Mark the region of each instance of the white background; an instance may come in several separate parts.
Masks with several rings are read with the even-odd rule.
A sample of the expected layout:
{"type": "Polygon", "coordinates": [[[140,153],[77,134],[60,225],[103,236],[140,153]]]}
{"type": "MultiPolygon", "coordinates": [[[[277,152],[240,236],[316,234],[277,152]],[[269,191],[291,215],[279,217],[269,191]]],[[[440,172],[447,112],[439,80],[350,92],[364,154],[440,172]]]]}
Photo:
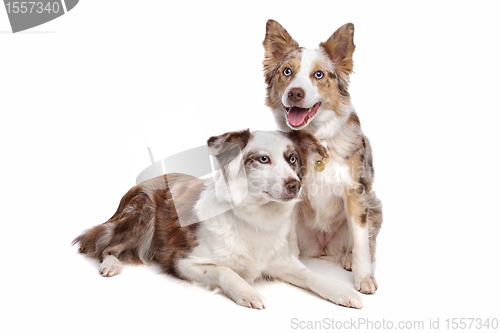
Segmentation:
{"type": "MultiPolygon", "coordinates": [[[[498,317],[499,282],[498,149],[500,53],[498,44],[500,27],[496,2],[385,2],[309,1],[185,2],[108,0],[82,1],[65,16],[23,33],[11,34],[6,12],[0,8],[0,128],[2,182],[0,248],[2,254],[0,327],[3,332],[107,332],[228,331],[282,332],[292,329],[292,317],[300,321],[347,320],[362,318],[374,321],[423,321],[428,329],[430,319],[440,319],[440,328],[446,328],[446,317],[498,317]],[[98,275],[98,262],[81,256],[69,243],[85,229],[105,221],[113,214],[122,195],[134,184],[136,176],[150,163],[146,147],[151,146],[156,160],[205,143],[210,136],[237,129],[275,129],[274,119],[264,104],[265,88],[262,75],[263,39],[267,18],[278,20],[302,46],[315,47],[345,22],[355,23],[355,68],[350,91],[366,135],[370,138],[374,152],[376,176],[375,187],[384,204],[384,222],[379,238],[376,274],[380,287],[375,295],[363,296],[363,310],[340,308],[306,291],[278,282],[259,282],[255,286],[267,299],[268,307],[264,312],[236,306],[230,299],[182,283],[176,278],[159,273],[157,266],[126,266],[122,274],[109,280],[98,275]]],[[[320,260],[306,262],[313,269],[352,288],[352,274],[320,260]]]]}

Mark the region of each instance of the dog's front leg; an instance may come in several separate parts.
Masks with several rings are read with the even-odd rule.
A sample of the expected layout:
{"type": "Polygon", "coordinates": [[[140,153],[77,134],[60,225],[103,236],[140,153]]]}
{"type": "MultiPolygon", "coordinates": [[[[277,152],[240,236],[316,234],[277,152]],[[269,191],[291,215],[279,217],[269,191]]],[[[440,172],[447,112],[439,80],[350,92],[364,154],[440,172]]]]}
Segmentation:
{"type": "Polygon", "coordinates": [[[374,294],[378,286],[376,280],[373,274],[371,263],[371,257],[369,243],[368,210],[368,204],[362,195],[354,191],[354,193],[348,193],[344,198],[346,215],[348,220],[350,230],[353,243],[352,256],[352,271],[354,272],[355,288],[362,293],[367,294],[374,294]]]}
{"type": "Polygon", "coordinates": [[[298,258],[300,257],[300,252],[297,235],[296,230],[296,225],[297,221],[292,218],[290,229],[288,236],[288,240],[290,251],[290,252],[298,258]]]}
{"type": "Polygon", "coordinates": [[[263,309],[266,307],[264,297],[233,270],[226,266],[219,266],[211,264],[199,264],[190,259],[181,259],[178,264],[178,269],[182,277],[190,281],[198,282],[211,288],[220,287],[225,294],[239,305],[245,306],[251,308],[263,309]]]}
{"type": "Polygon", "coordinates": [[[266,274],[273,277],[292,284],[294,285],[314,292],[320,296],[336,304],[348,307],[358,308],[362,308],[362,299],[355,293],[350,290],[341,283],[329,280],[317,273],[313,272],[303,265],[297,257],[291,256],[290,260],[286,266],[281,266],[272,267],[266,274]]]}

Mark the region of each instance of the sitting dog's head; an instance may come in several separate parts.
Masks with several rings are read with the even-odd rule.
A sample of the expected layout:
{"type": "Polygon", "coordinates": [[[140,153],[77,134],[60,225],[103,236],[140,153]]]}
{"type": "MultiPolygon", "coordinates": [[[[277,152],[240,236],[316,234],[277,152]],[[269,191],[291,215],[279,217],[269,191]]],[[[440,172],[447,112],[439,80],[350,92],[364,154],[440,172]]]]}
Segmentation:
{"type": "Polygon", "coordinates": [[[282,130],[290,129],[299,130],[308,127],[315,127],[321,122],[347,113],[349,104],[348,84],[353,65],[352,57],[355,47],[353,41],[354,25],[349,23],[341,27],[325,42],[321,43],[317,49],[308,49],[301,47],[277,21],[269,20],[266,26],[266,35],[263,44],[265,49],[264,74],[267,87],[266,105],[272,108],[275,117],[282,130]]]}
{"type": "Polygon", "coordinates": [[[263,204],[272,201],[284,203],[292,201],[299,198],[302,179],[306,172],[308,153],[315,152],[326,158],[328,152],[312,135],[306,132],[292,132],[288,133],[280,132],[254,131],[245,130],[236,132],[230,132],[209,139],[208,143],[220,166],[220,173],[216,175],[218,198],[237,204],[246,199],[263,204]]]}

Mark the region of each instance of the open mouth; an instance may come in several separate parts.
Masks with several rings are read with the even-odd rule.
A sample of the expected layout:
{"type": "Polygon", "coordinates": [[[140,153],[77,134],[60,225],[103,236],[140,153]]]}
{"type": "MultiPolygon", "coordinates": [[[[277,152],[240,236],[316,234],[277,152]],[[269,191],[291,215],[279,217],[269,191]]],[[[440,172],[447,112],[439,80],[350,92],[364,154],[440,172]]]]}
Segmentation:
{"type": "Polygon", "coordinates": [[[289,107],[285,107],[286,111],[287,119],[289,124],[294,127],[299,127],[307,124],[310,119],[312,119],[317,112],[321,105],[321,103],[319,102],[313,105],[313,107],[309,108],[303,108],[295,106],[289,107]]]}

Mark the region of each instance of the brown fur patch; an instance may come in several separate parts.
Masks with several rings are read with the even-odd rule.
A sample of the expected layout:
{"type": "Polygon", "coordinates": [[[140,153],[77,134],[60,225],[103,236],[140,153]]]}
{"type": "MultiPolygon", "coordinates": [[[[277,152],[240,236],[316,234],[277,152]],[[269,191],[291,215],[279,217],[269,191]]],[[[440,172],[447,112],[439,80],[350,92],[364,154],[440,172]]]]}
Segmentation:
{"type": "Polygon", "coordinates": [[[266,104],[271,107],[275,108],[281,105],[281,97],[280,92],[283,92],[289,84],[295,77],[300,70],[301,65],[300,60],[300,50],[296,50],[288,55],[283,60],[276,64],[275,73],[272,78],[271,82],[268,82],[266,104]],[[291,68],[292,74],[287,77],[284,73],[285,68],[291,68]]]}
{"type": "Polygon", "coordinates": [[[284,85],[285,87],[300,69],[300,62],[297,58],[299,57],[300,51],[299,45],[279,23],[273,20],[268,20],[266,27],[266,34],[263,43],[265,54],[263,62],[264,75],[267,86],[266,105],[275,108],[281,105],[281,97],[275,92],[282,91],[277,88],[272,89],[277,85],[281,87],[284,85]],[[283,75],[283,70],[288,66],[292,71],[292,75],[288,76],[283,75]]]}
{"type": "Polygon", "coordinates": [[[339,28],[327,41],[320,43],[320,47],[324,49],[334,64],[338,78],[339,91],[343,94],[347,95],[347,88],[349,84],[349,76],[352,72],[353,68],[353,61],[352,57],[355,49],[355,45],[353,41],[354,29],[354,25],[351,23],[347,23],[339,28]]]}
{"type": "Polygon", "coordinates": [[[322,107],[329,110],[334,110],[340,116],[340,105],[342,96],[340,92],[337,88],[338,84],[338,76],[335,74],[333,66],[328,66],[330,62],[329,58],[324,60],[319,60],[314,62],[310,75],[310,79],[315,86],[317,87],[319,92],[322,97],[322,107]],[[318,79],[314,76],[317,71],[321,71],[325,75],[320,79],[318,79]]]}
{"type": "Polygon", "coordinates": [[[267,84],[270,84],[273,80],[274,75],[276,75],[276,70],[284,55],[294,50],[300,48],[298,44],[282,26],[277,22],[273,20],[268,20],[266,24],[266,35],[263,43],[265,50],[265,57],[263,62],[264,68],[264,74],[267,84]]]}
{"type": "Polygon", "coordinates": [[[355,45],[353,41],[354,29],[354,25],[351,23],[347,23],[339,28],[334,34],[332,34],[328,40],[320,44],[320,45],[328,54],[338,69],[347,74],[351,74],[353,67],[353,61],[352,56],[355,49],[355,45]]]}
{"type": "Polygon", "coordinates": [[[225,166],[229,164],[246,146],[251,137],[250,129],[247,129],[242,131],[228,132],[218,136],[214,136],[208,139],[207,144],[210,148],[212,152],[216,157],[218,161],[221,166],[225,166]]]}
{"type": "Polygon", "coordinates": [[[298,150],[293,146],[288,146],[286,150],[283,154],[283,157],[285,160],[296,173],[298,172],[300,162],[299,159],[300,158],[298,150]],[[291,162],[292,157],[296,157],[294,158],[296,159],[294,163],[291,162]]]}
{"type": "MultiPolygon", "coordinates": [[[[136,263],[145,263],[144,261],[158,261],[165,271],[174,275],[179,276],[176,266],[177,262],[189,254],[192,248],[196,246],[196,232],[198,224],[195,217],[191,216],[193,223],[184,227],[179,224],[177,210],[181,211],[192,210],[203,188],[204,180],[189,176],[178,174],[167,174],[142,183],[132,188],[122,199],[117,211],[110,220],[87,231],[74,240],[73,244],[80,243],[80,252],[101,260],[107,255],[115,255],[120,261],[136,263]],[[183,187],[180,191],[184,194],[174,204],[170,190],[173,185],[183,187]]],[[[185,216],[190,216],[188,212],[185,216]]]]}
{"type": "Polygon", "coordinates": [[[351,113],[351,114],[348,120],[348,124],[353,124],[357,126],[360,126],[360,122],[359,118],[356,113],[351,113]]]}
{"type": "Polygon", "coordinates": [[[363,199],[362,196],[355,193],[350,193],[346,196],[347,200],[347,209],[350,216],[354,219],[356,223],[363,227],[366,227],[367,218],[366,211],[367,213],[367,208],[363,199]]]}
{"type": "Polygon", "coordinates": [[[160,264],[165,272],[180,278],[180,274],[177,269],[177,262],[181,259],[186,257],[197,244],[196,232],[198,227],[197,218],[191,215],[193,220],[186,226],[181,226],[179,220],[178,215],[182,214],[187,215],[186,210],[192,211],[195,204],[203,188],[204,181],[193,177],[177,174],[168,174],[169,187],[173,187],[176,184],[181,187],[178,191],[184,194],[180,197],[176,197],[175,204],[170,191],[161,191],[155,193],[154,197],[158,208],[156,212],[156,228],[154,238],[155,250],[155,258],[160,264]]]}
{"type": "Polygon", "coordinates": [[[293,131],[282,134],[292,140],[298,149],[298,166],[299,170],[298,175],[301,181],[306,173],[307,159],[308,155],[312,152],[316,152],[324,158],[328,157],[328,152],[326,148],[322,145],[319,142],[313,135],[306,131],[302,130],[303,131],[293,131]]]}

